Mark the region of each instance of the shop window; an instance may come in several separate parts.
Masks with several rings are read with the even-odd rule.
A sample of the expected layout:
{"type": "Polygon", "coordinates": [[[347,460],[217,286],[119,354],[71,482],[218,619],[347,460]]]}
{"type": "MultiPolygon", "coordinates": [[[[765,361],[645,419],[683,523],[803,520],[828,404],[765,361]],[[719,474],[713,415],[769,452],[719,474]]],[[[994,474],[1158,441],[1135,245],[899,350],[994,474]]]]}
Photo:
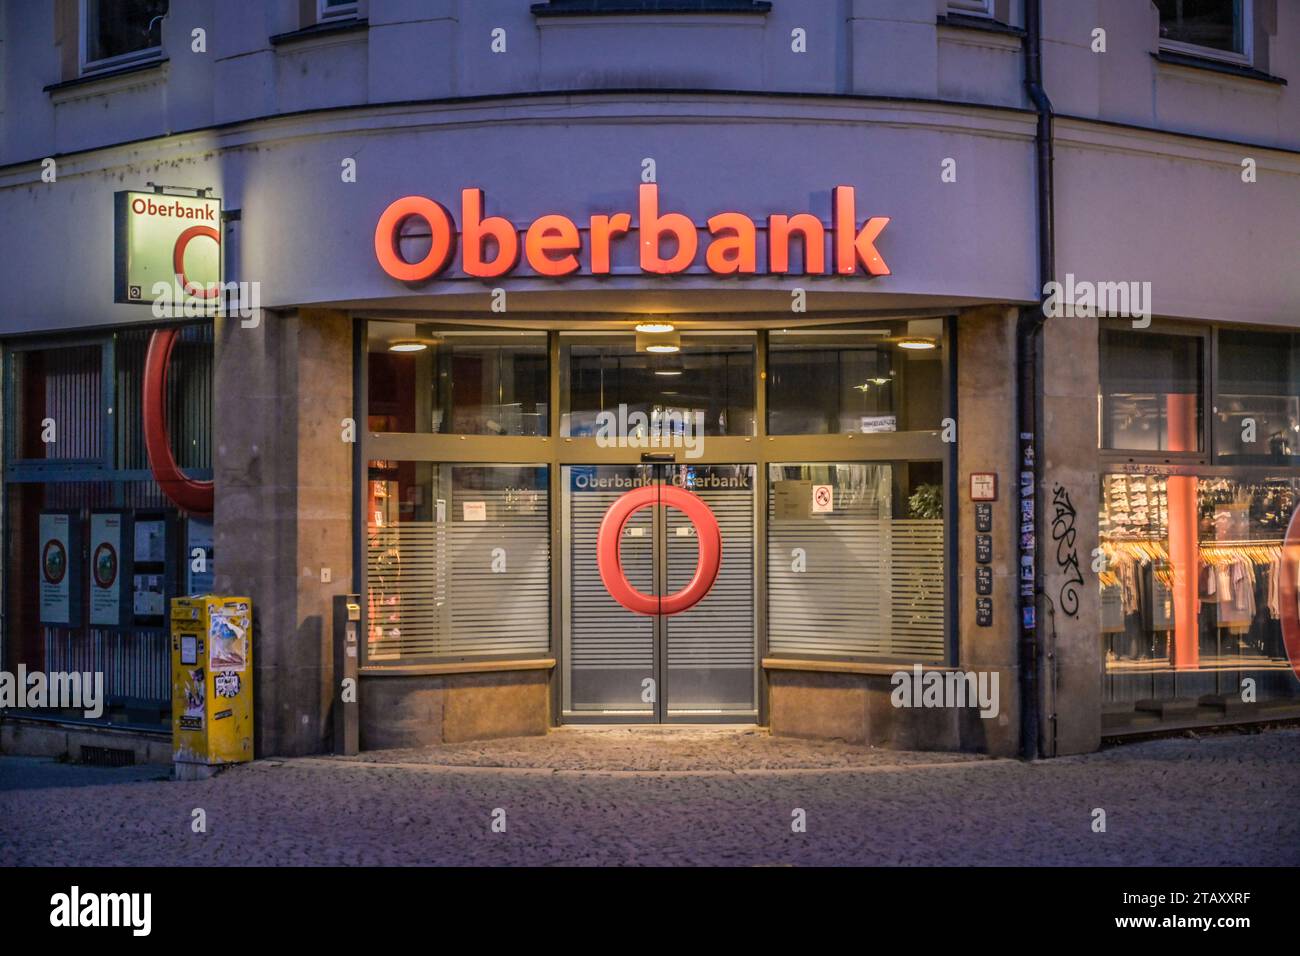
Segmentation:
{"type": "Polygon", "coordinates": [[[1100,576],[1106,706],[1112,714],[1162,716],[1172,707],[1209,717],[1235,711],[1245,703],[1284,704],[1295,699],[1297,687],[1282,640],[1281,615],[1284,601],[1296,601],[1281,588],[1284,533],[1300,494],[1300,477],[1286,476],[1239,477],[1119,473],[1103,476],[1100,525],[1105,567],[1100,576]]]}
{"type": "MultiPolygon", "coordinates": [[[[142,421],[144,361],[153,330],[133,328],[72,343],[11,346],[5,356],[6,406],[14,411],[5,417],[5,580],[4,659],[9,670],[103,674],[103,722],[157,728],[170,726],[171,696],[167,609],[171,597],[212,592],[215,560],[211,517],[181,513],[150,474],[142,421]],[[204,556],[200,566],[193,559],[198,548],[204,556]]],[[[189,478],[211,480],[212,325],[202,323],[181,327],[170,363],[166,414],[173,455],[189,478]]],[[[27,716],[84,720],[85,712],[36,709],[27,716]]]]}
{"type": "Polygon", "coordinates": [[[946,658],[945,595],[946,575],[942,469],[941,462],[777,464],[769,466],[768,529],[768,644],[771,654],[802,657],[845,657],[937,662],[946,658]]]}
{"type": "Polygon", "coordinates": [[[88,461],[101,458],[103,443],[103,386],[102,349],[98,344],[62,348],[13,351],[10,357],[11,409],[8,452],[10,460],[35,460],[88,461]]]}
{"type": "Polygon", "coordinates": [[[415,660],[539,656],[549,652],[550,575],[548,472],[545,467],[370,461],[367,502],[367,595],[368,635],[365,663],[375,665],[415,660]]]}
{"type": "Polygon", "coordinates": [[[408,323],[371,321],[368,325],[368,419],[371,432],[404,432],[463,435],[547,435],[549,390],[546,333],[429,328],[408,323]]]}
{"type": "Polygon", "coordinates": [[[754,396],[755,337],[753,333],[682,333],[670,344],[662,346],[673,351],[650,351],[645,338],[623,333],[561,334],[562,403],[561,435],[595,437],[612,415],[618,423],[618,434],[633,437],[640,427],[649,438],[664,422],[675,428],[687,421],[703,435],[755,435],[754,396]]]}
{"type": "Polygon", "coordinates": [[[1267,333],[1221,330],[1218,335],[1218,355],[1214,399],[1214,432],[1216,461],[1221,464],[1262,464],[1277,463],[1300,464],[1300,336],[1287,333],[1267,333]]]}
{"type": "Polygon", "coordinates": [[[993,7],[993,0],[948,0],[947,5],[949,13],[990,17],[994,15],[993,7]]]}
{"type": "Polygon", "coordinates": [[[1155,0],[1159,13],[1160,45],[1162,49],[1241,62],[1249,62],[1251,49],[1252,0],[1155,0]]]}
{"type": "Polygon", "coordinates": [[[82,0],[83,70],[96,70],[120,66],[161,55],[162,22],[169,12],[169,0],[82,0]]]}
{"type": "Polygon", "coordinates": [[[845,329],[772,332],[768,337],[768,433],[779,435],[901,431],[939,428],[942,417],[945,392],[941,320],[924,320],[845,329]]]}
{"type": "Polygon", "coordinates": [[[1203,420],[1204,341],[1199,337],[1138,331],[1106,329],[1101,332],[1100,374],[1101,382],[1100,411],[1101,447],[1105,449],[1153,452],[1200,452],[1203,448],[1203,420]]]}

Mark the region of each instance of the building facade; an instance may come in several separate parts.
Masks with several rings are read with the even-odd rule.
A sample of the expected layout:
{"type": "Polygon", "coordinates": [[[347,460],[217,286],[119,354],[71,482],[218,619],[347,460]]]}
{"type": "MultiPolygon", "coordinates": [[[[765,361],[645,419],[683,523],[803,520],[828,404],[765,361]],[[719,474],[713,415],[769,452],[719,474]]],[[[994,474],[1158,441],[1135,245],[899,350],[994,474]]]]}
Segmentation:
{"type": "Polygon", "coordinates": [[[1094,751],[1104,736],[1300,715],[1295,570],[1286,539],[1300,484],[1300,124],[1300,6],[1286,0],[866,0],[649,2],[645,0],[231,0],[0,2],[0,328],[4,349],[4,670],[104,672],[108,699],[102,716],[10,706],[1,725],[5,750],[125,749],[165,755],[169,696],[166,600],[204,591],[252,596],[257,754],[326,752],[343,689],[334,670],[333,597],[356,592],[363,612],[357,693],[363,749],[546,731],[563,722],[737,722],[879,746],[1050,755],[1094,751]],[[984,703],[927,697],[928,690],[984,689],[984,703]],[[230,285],[210,300],[197,275],[230,285]]]}

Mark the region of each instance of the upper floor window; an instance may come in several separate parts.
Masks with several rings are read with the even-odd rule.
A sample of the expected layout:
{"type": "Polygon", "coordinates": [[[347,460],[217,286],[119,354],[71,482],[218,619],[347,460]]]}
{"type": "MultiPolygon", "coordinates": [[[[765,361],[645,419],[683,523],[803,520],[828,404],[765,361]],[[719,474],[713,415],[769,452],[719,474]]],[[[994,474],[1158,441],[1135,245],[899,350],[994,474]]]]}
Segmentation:
{"type": "Polygon", "coordinates": [[[91,71],[121,66],[161,55],[162,22],[169,10],[169,0],[82,0],[82,71],[91,71]]]}
{"type": "Polygon", "coordinates": [[[1160,21],[1160,47],[1165,50],[1215,58],[1243,64],[1251,63],[1251,46],[1252,24],[1250,0],[1156,0],[1160,21]]]}
{"type": "Polygon", "coordinates": [[[329,20],[357,16],[358,12],[358,0],[317,0],[317,21],[323,23],[329,20]]]}
{"type": "Polygon", "coordinates": [[[949,13],[990,17],[994,16],[993,0],[948,0],[947,7],[949,13]]]}

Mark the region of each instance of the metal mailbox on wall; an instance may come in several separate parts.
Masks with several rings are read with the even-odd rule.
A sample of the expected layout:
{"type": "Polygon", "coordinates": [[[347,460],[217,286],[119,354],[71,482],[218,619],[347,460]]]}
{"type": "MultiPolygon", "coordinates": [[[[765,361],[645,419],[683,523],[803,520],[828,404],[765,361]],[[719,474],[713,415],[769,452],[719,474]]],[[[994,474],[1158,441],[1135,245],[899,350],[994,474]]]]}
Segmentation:
{"type": "Polygon", "coordinates": [[[251,602],[247,597],[207,595],[172,599],[171,606],[172,697],[173,763],[208,766],[247,761],[253,758],[251,602]]]}

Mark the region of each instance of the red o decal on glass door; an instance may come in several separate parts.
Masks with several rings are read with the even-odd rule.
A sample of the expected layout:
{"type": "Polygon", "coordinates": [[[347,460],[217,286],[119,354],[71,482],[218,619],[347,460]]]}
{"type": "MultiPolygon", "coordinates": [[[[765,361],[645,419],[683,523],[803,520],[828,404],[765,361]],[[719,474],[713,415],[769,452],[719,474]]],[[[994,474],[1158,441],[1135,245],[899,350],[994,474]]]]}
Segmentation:
{"type": "Polygon", "coordinates": [[[722,543],[717,520],[705,502],[695,494],[673,485],[649,485],[629,491],[613,503],[602,520],[597,537],[597,561],[601,579],[610,595],[621,605],[634,612],[652,616],[677,614],[689,609],[705,597],[715,581],[720,567],[722,543]],[[660,503],[676,508],[684,513],[695,527],[698,545],[697,568],[687,587],[673,594],[659,597],[642,593],[630,584],[622,568],[620,549],[622,534],[627,522],[636,511],[660,503]]]}

